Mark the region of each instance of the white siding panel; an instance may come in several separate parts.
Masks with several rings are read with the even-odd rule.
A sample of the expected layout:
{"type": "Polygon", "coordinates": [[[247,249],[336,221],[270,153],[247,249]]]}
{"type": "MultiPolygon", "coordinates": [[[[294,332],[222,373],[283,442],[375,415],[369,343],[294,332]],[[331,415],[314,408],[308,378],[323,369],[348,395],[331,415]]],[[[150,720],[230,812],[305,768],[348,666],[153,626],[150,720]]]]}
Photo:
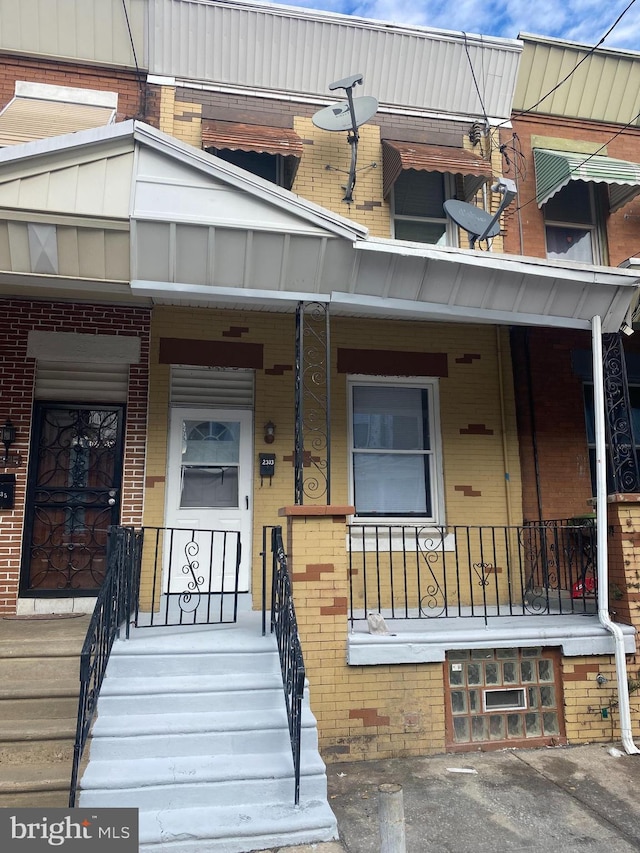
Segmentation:
{"type": "Polygon", "coordinates": [[[361,94],[375,95],[382,104],[473,116],[483,113],[470,69],[472,63],[489,117],[508,119],[521,45],[515,40],[468,36],[466,43],[462,33],[397,26],[338,15],[215,0],[150,0],[151,73],[190,80],[328,97],[328,83],[358,71],[364,73],[365,83],[361,94]]]}
{"type": "Polygon", "coordinates": [[[127,398],[129,364],[55,362],[37,361],[35,399],[67,401],[104,402],[124,402],[127,398]]]}
{"type": "MultiPolygon", "coordinates": [[[[122,0],[0,0],[0,49],[72,59],[77,59],[129,67],[135,66],[122,0]]],[[[125,0],[139,67],[146,67],[147,0],[125,0]]]]}
{"type": "Polygon", "coordinates": [[[0,183],[0,206],[21,208],[30,210],[124,219],[128,217],[133,158],[133,154],[124,154],[86,163],[77,163],[52,171],[45,167],[40,171],[0,183]]]}
{"type": "Polygon", "coordinates": [[[215,406],[225,408],[252,408],[254,393],[254,371],[237,369],[224,369],[201,367],[171,366],[171,403],[198,406],[215,406]]]}

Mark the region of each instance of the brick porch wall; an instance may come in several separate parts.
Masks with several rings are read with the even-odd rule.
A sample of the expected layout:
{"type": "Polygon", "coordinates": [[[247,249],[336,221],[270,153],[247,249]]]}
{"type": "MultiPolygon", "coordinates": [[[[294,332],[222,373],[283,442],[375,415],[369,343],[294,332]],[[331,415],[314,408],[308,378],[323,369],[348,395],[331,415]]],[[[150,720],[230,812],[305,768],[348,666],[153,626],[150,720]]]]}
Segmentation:
{"type": "Polygon", "coordinates": [[[280,510],[287,523],[285,548],[288,555],[298,622],[310,691],[311,708],[317,719],[320,749],[325,761],[334,762],[444,753],[445,735],[444,700],[444,676],[442,663],[368,666],[349,666],[346,661],[347,615],[349,587],[345,539],[346,507],[291,507],[280,510]]]}
{"type": "Polygon", "coordinates": [[[121,520],[125,524],[140,524],[142,517],[145,440],[146,434],[150,311],[144,309],[70,304],[12,299],[2,300],[2,334],[0,338],[0,420],[3,424],[9,416],[17,429],[17,440],[11,451],[22,454],[22,465],[16,468],[0,468],[1,473],[16,473],[16,500],[14,510],[0,510],[0,614],[15,614],[18,592],[22,534],[23,529],[28,458],[36,363],[26,356],[29,330],[136,336],[141,340],[141,362],[130,366],[129,392],[127,401],[121,520]]]}

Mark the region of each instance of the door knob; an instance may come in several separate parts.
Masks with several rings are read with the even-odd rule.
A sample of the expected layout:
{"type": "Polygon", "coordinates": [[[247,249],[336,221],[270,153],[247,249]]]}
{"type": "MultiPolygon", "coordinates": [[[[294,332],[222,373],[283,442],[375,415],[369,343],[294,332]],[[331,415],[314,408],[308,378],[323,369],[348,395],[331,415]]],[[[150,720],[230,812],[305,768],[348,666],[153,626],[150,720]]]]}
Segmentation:
{"type": "Polygon", "coordinates": [[[110,498],[108,501],[108,505],[112,506],[115,505],[116,502],[114,498],[110,498]]]}

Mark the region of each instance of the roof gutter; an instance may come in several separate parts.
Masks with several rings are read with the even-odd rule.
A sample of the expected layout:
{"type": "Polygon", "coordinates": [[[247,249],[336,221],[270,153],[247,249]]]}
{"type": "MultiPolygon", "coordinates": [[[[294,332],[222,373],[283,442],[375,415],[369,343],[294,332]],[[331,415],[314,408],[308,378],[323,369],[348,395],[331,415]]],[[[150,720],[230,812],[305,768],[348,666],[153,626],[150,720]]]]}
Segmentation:
{"type": "Polygon", "coordinates": [[[592,337],[596,458],[596,517],[598,618],[601,625],[613,636],[615,647],[615,662],[621,735],[622,744],[627,754],[640,754],[640,750],[633,741],[623,633],[621,627],[611,620],[609,611],[608,586],[607,497],[605,424],[604,413],[604,379],[602,343],[602,322],[600,316],[594,316],[592,320],[592,337]]]}

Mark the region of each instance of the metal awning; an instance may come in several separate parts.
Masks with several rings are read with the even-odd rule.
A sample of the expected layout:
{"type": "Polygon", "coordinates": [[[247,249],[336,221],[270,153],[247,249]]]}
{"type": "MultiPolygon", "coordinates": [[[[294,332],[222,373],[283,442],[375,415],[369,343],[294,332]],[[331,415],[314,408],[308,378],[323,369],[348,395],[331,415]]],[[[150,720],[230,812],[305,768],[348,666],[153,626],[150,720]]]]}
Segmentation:
{"type": "Polygon", "coordinates": [[[15,85],[15,96],[0,114],[0,147],[4,147],[107,125],[115,120],[117,101],[117,93],[78,89],[17,81],[15,85]]]}
{"type": "Polygon", "coordinates": [[[640,163],[616,159],[602,155],[588,155],[581,153],[559,151],[534,148],[534,157],[536,184],[536,198],[539,208],[572,180],[607,184],[609,188],[610,211],[614,212],[625,205],[640,193],[640,163]]]}
{"type": "Polygon", "coordinates": [[[482,184],[490,180],[493,176],[491,164],[467,149],[410,142],[383,140],[383,190],[385,198],[402,171],[409,169],[454,174],[463,176],[465,188],[465,198],[470,199],[482,184]]]}
{"type": "Polygon", "coordinates": [[[292,129],[213,120],[203,123],[202,132],[202,144],[205,149],[213,148],[217,149],[234,150],[288,156],[292,156],[298,159],[302,156],[303,147],[301,138],[292,129]]]}

